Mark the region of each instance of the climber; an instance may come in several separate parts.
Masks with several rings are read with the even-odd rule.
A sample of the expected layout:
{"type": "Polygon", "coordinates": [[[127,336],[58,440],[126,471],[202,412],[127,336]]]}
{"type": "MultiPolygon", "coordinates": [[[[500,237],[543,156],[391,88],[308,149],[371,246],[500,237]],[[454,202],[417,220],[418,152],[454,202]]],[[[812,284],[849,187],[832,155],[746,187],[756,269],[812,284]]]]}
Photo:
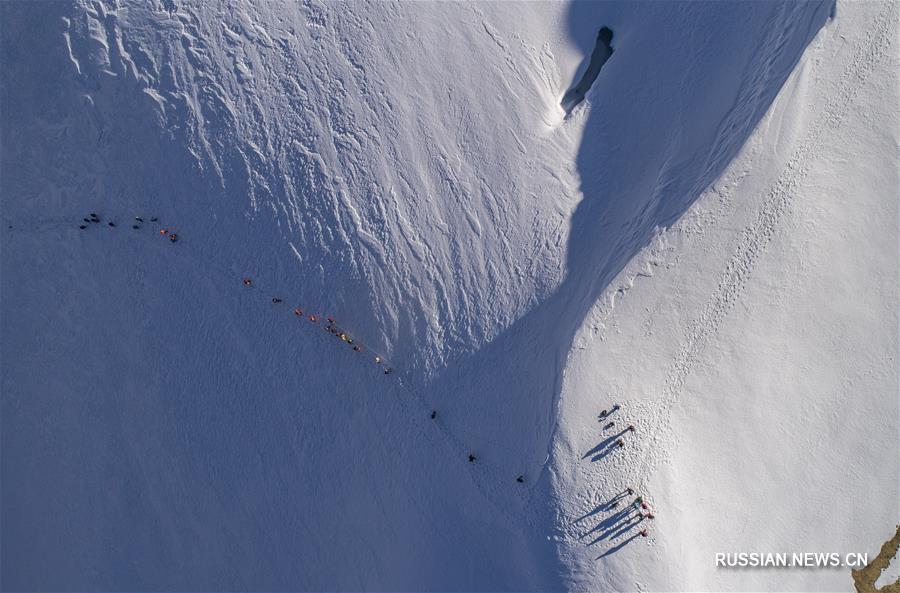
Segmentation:
{"type": "Polygon", "coordinates": [[[602,410],[598,417],[598,420],[602,420],[606,418],[606,416],[610,413],[605,409],[603,410],[602,410]]]}
{"type": "Polygon", "coordinates": [[[361,348],[359,345],[354,345],[353,348],[353,350],[357,352],[361,352],[362,349],[361,348]]]}
{"type": "Polygon", "coordinates": [[[626,488],[626,491],[627,495],[631,495],[635,493],[634,492],[633,489],[629,487],[630,488],[626,488]]]}
{"type": "Polygon", "coordinates": [[[654,519],[654,515],[652,513],[649,512],[643,516],[647,519],[652,520],[654,519]]]}
{"type": "Polygon", "coordinates": [[[79,228],[83,230],[87,228],[86,225],[79,225],[79,228]]]}
{"type": "Polygon", "coordinates": [[[329,324],[334,324],[335,322],[335,321],[334,317],[329,315],[327,318],[327,320],[329,324]]]}
{"type": "Polygon", "coordinates": [[[525,479],[523,475],[519,475],[516,479],[517,482],[520,483],[524,483],[525,479]]]}
{"type": "Polygon", "coordinates": [[[616,443],[620,448],[624,447],[624,441],[620,438],[621,439],[617,439],[616,443]]]}
{"type": "Polygon", "coordinates": [[[171,242],[173,242],[173,243],[178,241],[178,235],[175,233],[171,233],[169,237],[171,242]]]}
{"type": "Polygon", "coordinates": [[[614,422],[610,422],[604,426],[602,430],[606,430],[613,427],[614,426],[614,422]]]}
{"type": "Polygon", "coordinates": [[[432,410],[430,417],[432,420],[436,419],[437,414],[436,410],[432,410]]]}
{"type": "Polygon", "coordinates": [[[158,220],[158,218],[156,217],[151,217],[150,220],[152,222],[157,222],[158,220]]]}
{"type": "Polygon", "coordinates": [[[135,216],[135,220],[142,223],[144,222],[144,220],[143,218],[139,216],[135,216]]]}
{"type": "Polygon", "coordinates": [[[627,428],[628,431],[633,432],[635,431],[635,429],[634,425],[629,425],[627,428]]]}
{"type": "Polygon", "coordinates": [[[374,360],[376,364],[381,364],[382,360],[383,359],[379,356],[375,356],[374,360]]]}
{"type": "Polygon", "coordinates": [[[110,227],[114,227],[116,226],[114,222],[110,221],[109,223],[108,221],[108,226],[110,227]]]}
{"type": "Polygon", "coordinates": [[[243,284],[246,286],[252,286],[252,280],[248,277],[243,279],[243,284]]]}
{"type": "Polygon", "coordinates": [[[301,308],[300,307],[296,307],[293,312],[296,316],[301,317],[303,316],[303,312],[301,308]]]}
{"type": "Polygon", "coordinates": [[[85,223],[89,223],[92,221],[87,218],[83,218],[83,220],[85,223]]]}
{"type": "Polygon", "coordinates": [[[159,233],[162,235],[166,235],[168,232],[168,230],[166,229],[160,229],[159,233]]]}
{"type": "Polygon", "coordinates": [[[135,230],[139,230],[141,227],[139,225],[135,224],[131,227],[135,230]]]}
{"type": "Polygon", "coordinates": [[[647,537],[647,530],[645,529],[639,532],[641,537],[647,537]]]}
{"type": "Polygon", "coordinates": [[[273,304],[277,304],[282,302],[282,299],[281,299],[277,297],[272,297],[272,302],[273,304]]]}
{"type": "Polygon", "coordinates": [[[391,374],[393,371],[393,369],[389,367],[384,369],[384,374],[387,375],[391,374]]]}
{"type": "Polygon", "coordinates": [[[470,453],[468,456],[468,460],[470,463],[474,463],[475,462],[477,458],[474,454],[470,453]]]}
{"type": "Polygon", "coordinates": [[[317,322],[317,318],[316,316],[311,314],[308,318],[309,320],[310,321],[314,323],[317,322]]]}

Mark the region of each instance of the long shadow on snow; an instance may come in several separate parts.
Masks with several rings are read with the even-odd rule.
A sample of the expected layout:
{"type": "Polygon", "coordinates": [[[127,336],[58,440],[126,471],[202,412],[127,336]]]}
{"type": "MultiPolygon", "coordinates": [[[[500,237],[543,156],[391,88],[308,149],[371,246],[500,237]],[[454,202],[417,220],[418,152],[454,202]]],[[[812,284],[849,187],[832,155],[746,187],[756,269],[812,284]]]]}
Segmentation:
{"type": "Polygon", "coordinates": [[[634,517],[622,524],[607,530],[602,533],[593,541],[588,545],[592,545],[604,540],[611,540],[623,535],[635,527],[639,525],[644,521],[644,517],[634,517]]]}
{"type": "Polygon", "coordinates": [[[606,438],[587,452],[581,459],[587,459],[587,458],[602,452],[607,448],[615,444],[616,441],[628,433],[627,428],[606,438]]]}
{"type": "Polygon", "coordinates": [[[623,521],[627,521],[634,516],[641,514],[636,509],[628,507],[600,521],[593,527],[579,536],[578,539],[583,539],[596,532],[608,530],[617,526],[623,521]]]}
{"type": "Polygon", "coordinates": [[[607,556],[614,554],[640,536],[639,534],[635,534],[622,542],[611,548],[596,558],[597,561],[607,556]]]}
{"type": "Polygon", "coordinates": [[[628,495],[624,492],[621,492],[605,502],[598,505],[573,521],[573,524],[581,522],[594,516],[602,512],[606,512],[618,508],[618,504],[628,495]]]}

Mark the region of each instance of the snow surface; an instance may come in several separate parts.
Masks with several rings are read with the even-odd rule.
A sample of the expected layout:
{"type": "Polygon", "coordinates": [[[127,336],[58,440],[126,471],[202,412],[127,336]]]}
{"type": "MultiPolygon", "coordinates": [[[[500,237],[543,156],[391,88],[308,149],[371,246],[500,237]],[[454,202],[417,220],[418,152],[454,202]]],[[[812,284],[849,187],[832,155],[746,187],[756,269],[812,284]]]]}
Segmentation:
{"type": "Polygon", "coordinates": [[[871,551],[887,538],[899,510],[898,432],[897,5],[873,3],[504,3],[84,2],[0,3],[2,120],[2,479],[0,569],[3,590],[644,590],[847,590],[850,570],[749,571],[714,569],[714,551],[871,551]],[[641,489],[656,513],[648,538],[631,539],[636,529],[594,544],[582,537],[604,514],[576,521],[627,484],[641,489]],[[585,71],[600,25],[613,29],[615,51],[583,101],[566,117],[559,100],[585,71]],[[605,438],[595,416],[617,402],[615,421],[637,424],[625,447],[595,462],[582,456],[605,438]],[[361,355],[290,312],[297,305],[319,315],[332,314],[366,346],[361,355]],[[182,239],[172,245],[150,225],[130,230],[134,215],[155,216],[182,239]],[[120,226],[77,229],[80,219],[93,211],[120,226]],[[371,360],[374,350],[397,370],[386,377],[371,360]]]}

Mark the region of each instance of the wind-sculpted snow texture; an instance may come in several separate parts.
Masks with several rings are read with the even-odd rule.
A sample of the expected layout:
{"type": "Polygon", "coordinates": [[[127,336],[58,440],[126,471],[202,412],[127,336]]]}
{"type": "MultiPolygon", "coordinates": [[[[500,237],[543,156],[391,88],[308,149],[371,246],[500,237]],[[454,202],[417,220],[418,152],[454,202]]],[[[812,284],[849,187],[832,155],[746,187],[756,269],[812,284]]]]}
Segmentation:
{"type": "Polygon", "coordinates": [[[566,509],[548,471],[562,381],[573,337],[610,282],[659,230],[679,219],[737,155],[832,9],[827,3],[505,4],[167,2],[77,2],[2,3],[2,484],[2,587],[20,590],[558,590],[574,583],[557,521],[566,509]],[[289,308],[312,304],[390,362],[395,372],[386,376],[338,342],[298,330],[289,308]],[[615,50],[582,102],[565,118],[559,99],[582,75],[601,26],[613,29],[615,50]],[[78,221],[90,211],[117,217],[154,214],[180,234],[175,245],[119,227],[78,229],[78,221]],[[281,310],[265,299],[289,295],[281,310]]]}

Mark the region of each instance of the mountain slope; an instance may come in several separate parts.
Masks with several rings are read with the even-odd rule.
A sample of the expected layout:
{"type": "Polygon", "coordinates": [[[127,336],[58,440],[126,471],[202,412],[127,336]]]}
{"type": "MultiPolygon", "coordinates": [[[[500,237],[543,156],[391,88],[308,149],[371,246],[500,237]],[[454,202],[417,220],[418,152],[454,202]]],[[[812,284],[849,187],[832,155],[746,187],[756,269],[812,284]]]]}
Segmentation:
{"type": "Polygon", "coordinates": [[[852,586],[850,568],[743,569],[716,567],[715,553],[804,553],[873,554],[894,529],[900,475],[895,458],[882,448],[896,437],[898,268],[897,123],[896,7],[889,4],[850,5],[823,31],[738,159],[679,223],[661,233],[611,286],[580,331],[568,362],[554,457],[554,483],[565,510],[560,526],[567,565],[575,566],[570,587],[582,590],[846,590],[852,586]],[[655,518],[620,520],[605,503],[627,486],[646,497],[655,518]],[[608,455],[580,457],[631,422],[636,432],[624,433],[626,448],[608,455]],[[605,431],[596,414],[616,403],[622,406],[611,418],[617,425],[605,431]]]}
{"type": "Polygon", "coordinates": [[[582,454],[559,445],[579,426],[567,409],[573,339],[617,275],[664,228],[684,216],[704,189],[725,174],[832,10],[832,3],[716,5],[706,4],[492,4],[183,3],[166,0],[140,5],[93,1],[2,4],[2,287],[2,586],[8,589],[556,590],[598,582],[605,563],[585,570],[559,528],[583,482],[560,482],[582,454]],[[580,105],[566,118],[558,101],[584,71],[600,25],[613,29],[615,52],[580,105]],[[364,347],[359,354],[321,328],[329,314],[364,347]],[[92,211],[117,227],[78,223],[92,211]],[[318,323],[291,314],[299,306],[318,323]]]}

